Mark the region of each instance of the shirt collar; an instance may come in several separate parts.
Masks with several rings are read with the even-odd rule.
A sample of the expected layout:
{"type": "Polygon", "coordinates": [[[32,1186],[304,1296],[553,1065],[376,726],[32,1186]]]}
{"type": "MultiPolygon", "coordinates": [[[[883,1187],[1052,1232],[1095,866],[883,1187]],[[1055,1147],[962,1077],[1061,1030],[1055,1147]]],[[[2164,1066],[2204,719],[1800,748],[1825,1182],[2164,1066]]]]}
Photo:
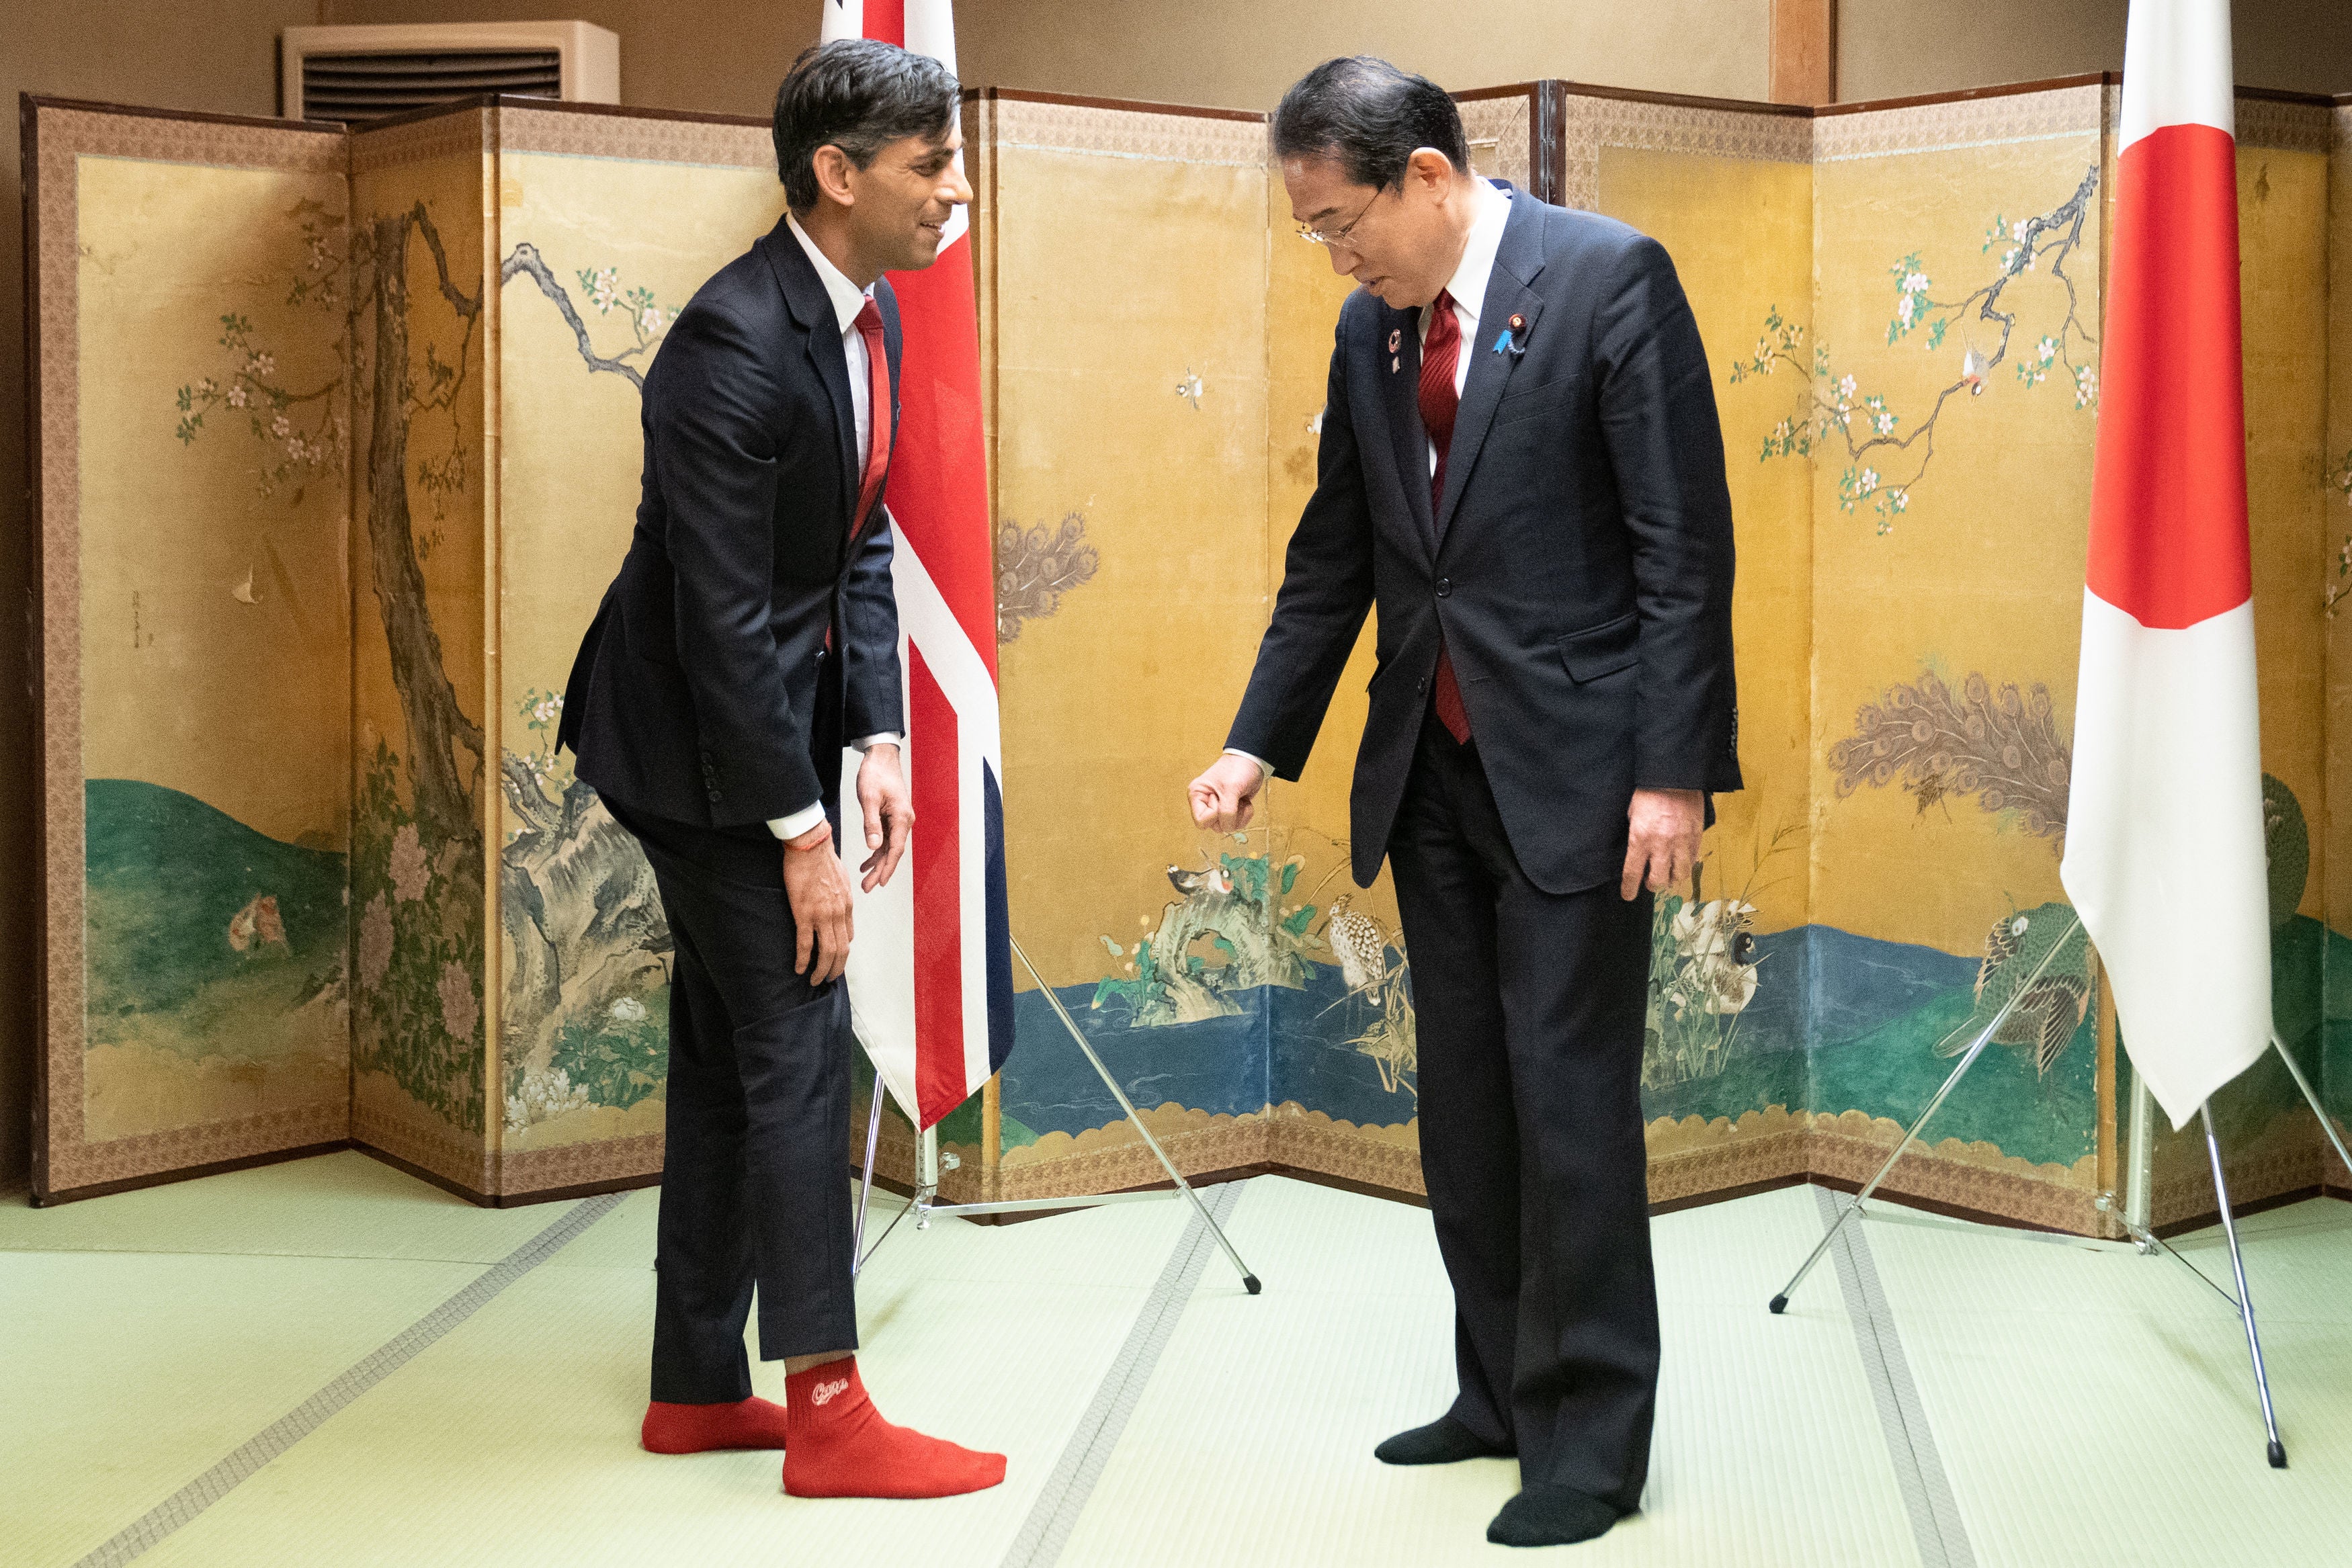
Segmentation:
{"type": "Polygon", "coordinates": [[[834,308],[841,330],[845,336],[854,329],[856,320],[871,291],[861,290],[833,264],[797,221],[796,215],[787,213],[787,221],[792,233],[812,263],[834,308]]]}
{"type": "Polygon", "coordinates": [[[1446,289],[1453,298],[1466,338],[1476,322],[1509,214],[1511,198],[1501,188],[1482,178],[1477,183],[1477,206],[1460,262],[1446,289]]]}

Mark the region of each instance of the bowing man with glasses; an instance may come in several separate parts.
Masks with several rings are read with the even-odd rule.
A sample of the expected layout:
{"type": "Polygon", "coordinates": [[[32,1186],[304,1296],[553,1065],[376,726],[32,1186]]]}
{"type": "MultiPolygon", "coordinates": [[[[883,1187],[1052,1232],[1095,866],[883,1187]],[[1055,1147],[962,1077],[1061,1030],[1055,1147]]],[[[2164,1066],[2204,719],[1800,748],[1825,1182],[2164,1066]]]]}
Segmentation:
{"type": "Polygon", "coordinates": [[[1329,371],[1316,488],[1288,544],[1284,581],[1224,753],[1189,787],[1195,822],[1223,831],[1245,825],[1266,778],[1298,779],[1368,612],[1377,609],[1377,657],[1351,793],[1353,874],[1365,886],[1389,862],[1412,964],[1422,1161],[1437,1239],[1454,1291],[1457,1394],[1449,1410],[1375,1450],[1394,1465],[1516,1454],[1524,1488],[1489,1525],[1490,1541],[1531,1546],[1591,1539],[1641,1505],[1660,1362],[1639,1091],[1654,893],[1690,877],[1715,792],[1738,789],[1731,624],[1733,532],[1718,420],[1698,330],[1665,250],[1621,222],[1549,205],[1472,172],[1459,113],[1443,89],[1375,58],[1327,61],[1292,88],[1273,117],[1273,145],[1300,230],[1360,286],[1342,305],[1329,371]]]}

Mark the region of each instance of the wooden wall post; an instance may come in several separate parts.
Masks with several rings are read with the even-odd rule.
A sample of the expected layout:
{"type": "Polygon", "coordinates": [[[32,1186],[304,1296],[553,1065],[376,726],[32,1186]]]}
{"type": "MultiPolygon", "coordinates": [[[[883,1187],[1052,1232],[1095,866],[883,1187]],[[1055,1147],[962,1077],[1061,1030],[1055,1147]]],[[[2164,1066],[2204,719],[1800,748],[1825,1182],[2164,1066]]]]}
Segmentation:
{"type": "Polygon", "coordinates": [[[1767,92],[1772,102],[1812,106],[1836,101],[1837,0],[1771,0],[1769,39],[1769,63],[1767,92]]]}

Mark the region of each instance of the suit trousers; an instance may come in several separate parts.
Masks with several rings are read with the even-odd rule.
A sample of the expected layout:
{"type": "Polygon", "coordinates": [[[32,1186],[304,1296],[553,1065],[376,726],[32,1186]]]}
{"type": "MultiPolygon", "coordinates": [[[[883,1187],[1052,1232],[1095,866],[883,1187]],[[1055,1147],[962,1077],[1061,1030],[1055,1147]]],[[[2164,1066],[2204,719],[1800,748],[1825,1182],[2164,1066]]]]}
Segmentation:
{"type": "Polygon", "coordinates": [[[1433,715],[1425,717],[1389,851],[1410,957],[1416,1014],[1421,1157],[1437,1237],[1455,1297],[1458,1395],[1450,1414],[1482,1439],[1517,1450],[1524,1485],[1568,1486],[1629,1512],[1638,1508],[1646,1476],[1661,1350],[1648,1224],[1643,1126],[1639,1094],[1653,901],[1646,890],[1626,902],[1614,883],[1561,895],[1531,884],[1516,861],[1473,740],[1458,745],[1433,715]]]}
{"type": "Polygon", "coordinates": [[[658,1220],[652,1398],[675,1403],[729,1403],[752,1395],[743,1334],[756,1290],[762,1360],[856,1347],[852,1272],[852,1208],[845,1166],[851,1097],[847,991],[839,980],[816,988],[794,970],[795,928],[782,881],[782,845],[762,827],[715,830],[632,812],[606,800],[616,819],[639,839],[651,863],[674,942],[665,1159],[658,1220]]]}

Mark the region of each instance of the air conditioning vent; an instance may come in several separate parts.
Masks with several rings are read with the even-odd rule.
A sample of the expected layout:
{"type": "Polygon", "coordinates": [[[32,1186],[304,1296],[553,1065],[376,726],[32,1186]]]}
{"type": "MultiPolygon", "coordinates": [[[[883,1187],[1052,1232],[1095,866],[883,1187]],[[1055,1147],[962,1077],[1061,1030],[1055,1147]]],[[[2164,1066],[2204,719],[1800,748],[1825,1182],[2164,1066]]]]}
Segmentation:
{"type": "Polygon", "coordinates": [[[583,22],[289,28],[284,32],[281,89],[284,112],[290,117],[359,125],[456,99],[492,93],[610,103],[618,99],[618,39],[614,34],[583,22]]]}
{"type": "Polygon", "coordinates": [[[561,56],[552,49],[461,53],[309,55],[302,63],[301,91],[304,118],[359,123],[475,94],[499,93],[561,99],[561,56]]]}

